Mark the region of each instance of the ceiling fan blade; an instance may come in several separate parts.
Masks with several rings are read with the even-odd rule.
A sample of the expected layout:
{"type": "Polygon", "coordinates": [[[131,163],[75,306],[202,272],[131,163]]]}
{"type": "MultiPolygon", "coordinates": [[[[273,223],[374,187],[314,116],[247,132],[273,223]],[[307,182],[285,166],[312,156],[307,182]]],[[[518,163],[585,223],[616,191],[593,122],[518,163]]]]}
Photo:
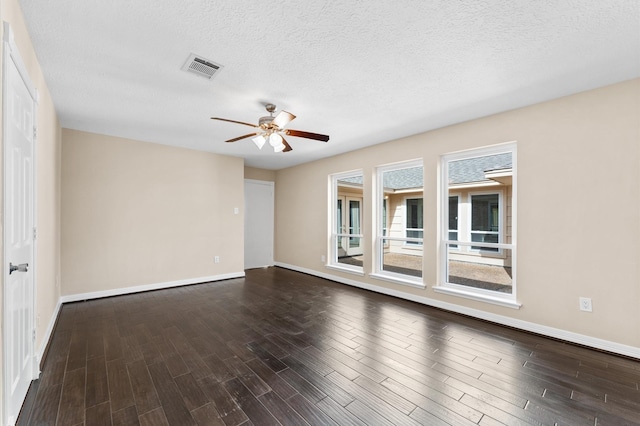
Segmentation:
{"type": "Polygon", "coordinates": [[[245,125],[257,128],[260,126],[253,124],[244,122],[233,120],[222,118],[215,117],[211,117],[211,119],[224,121],[233,123],[245,125]]]}
{"type": "Polygon", "coordinates": [[[282,110],[277,114],[272,123],[279,127],[281,129],[294,119],[296,118],[296,116],[286,111],[282,110]]]}
{"type": "Polygon", "coordinates": [[[297,130],[288,129],[284,131],[286,132],[285,133],[290,136],[306,138],[326,142],[328,141],[330,137],[328,135],[324,135],[320,134],[297,130]]]}
{"type": "Polygon", "coordinates": [[[282,152],[288,152],[293,150],[293,149],[289,144],[284,138],[282,138],[282,142],[285,146],[285,147],[282,152]]]}
{"type": "Polygon", "coordinates": [[[260,133],[258,132],[254,132],[256,133],[252,133],[241,136],[231,139],[224,141],[227,142],[235,142],[239,140],[254,136],[258,135],[260,133]]]}

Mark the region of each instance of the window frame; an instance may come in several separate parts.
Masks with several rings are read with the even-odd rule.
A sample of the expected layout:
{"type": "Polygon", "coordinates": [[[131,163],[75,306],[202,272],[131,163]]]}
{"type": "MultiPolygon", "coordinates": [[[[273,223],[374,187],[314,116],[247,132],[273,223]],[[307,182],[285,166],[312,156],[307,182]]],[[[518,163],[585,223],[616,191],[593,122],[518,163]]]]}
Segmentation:
{"type": "Polygon", "coordinates": [[[423,198],[423,227],[424,225],[424,162],[422,158],[401,162],[382,165],[375,167],[375,176],[376,188],[374,192],[375,213],[374,228],[375,241],[374,246],[374,258],[373,273],[368,274],[373,278],[418,288],[426,288],[424,281],[424,238],[410,238],[406,237],[406,212],[404,212],[402,220],[402,233],[405,237],[399,237],[391,236],[390,228],[393,217],[390,213],[390,199],[385,197],[384,173],[397,170],[421,167],[423,175],[421,191],[416,190],[412,192],[421,192],[421,197],[403,197],[403,204],[406,210],[406,198],[423,198]],[[422,251],[422,276],[418,277],[384,270],[384,249],[390,246],[389,241],[397,241],[402,242],[404,248],[422,251]],[[387,235],[384,235],[382,216],[387,214],[387,235]],[[421,245],[406,246],[406,241],[417,242],[421,245]],[[386,213],[383,209],[383,202],[386,198],[386,213]]]}
{"type": "Polygon", "coordinates": [[[441,216],[439,228],[440,239],[438,282],[432,289],[437,292],[485,302],[516,309],[520,308],[521,304],[517,302],[517,210],[517,142],[507,143],[444,154],[440,156],[440,212],[441,216]],[[505,243],[507,195],[502,188],[492,188],[490,184],[485,188],[471,191],[467,195],[468,211],[467,223],[464,232],[468,232],[469,241],[461,241],[460,226],[458,221],[458,240],[449,240],[449,196],[458,195],[458,211],[460,215],[460,201],[462,197],[454,190],[450,192],[449,187],[449,162],[500,154],[511,153],[512,170],[511,175],[511,226],[510,243],[505,243]],[[486,256],[504,257],[503,250],[511,250],[512,289],[511,293],[505,293],[452,283],[448,282],[448,263],[450,254],[463,251],[473,253],[470,246],[481,246],[500,249],[501,253],[476,250],[476,253],[486,256]],[[499,243],[487,243],[471,242],[471,216],[472,212],[471,199],[471,194],[492,193],[503,192],[499,199],[499,209],[500,231],[499,243]],[[450,245],[457,245],[457,248],[451,248],[450,245]]]}
{"type": "MultiPolygon", "coordinates": [[[[359,170],[337,173],[329,175],[329,192],[330,196],[329,209],[329,225],[328,240],[329,246],[327,251],[328,255],[325,267],[364,276],[364,261],[363,266],[351,265],[339,262],[338,251],[338,240],[343,238],[346,239],[348,245],[351,238],[360,238],[360,246],[364,248],[363,220],[364,218],[364,172],[360,168],[359,170]],[[361,177],[363,181],[362,188],[362,198],[360,201],[360,234],[350,234],[347,224],[342,224],[345,228],[347,232],[338,232],[338,211],[337,209],[339,196],[338,183],[341,179],[353,178],[354,177],[361,177]]],[[[342,207],[342,213],[349,212],[349,197],[345,197],[342,207]]]]}

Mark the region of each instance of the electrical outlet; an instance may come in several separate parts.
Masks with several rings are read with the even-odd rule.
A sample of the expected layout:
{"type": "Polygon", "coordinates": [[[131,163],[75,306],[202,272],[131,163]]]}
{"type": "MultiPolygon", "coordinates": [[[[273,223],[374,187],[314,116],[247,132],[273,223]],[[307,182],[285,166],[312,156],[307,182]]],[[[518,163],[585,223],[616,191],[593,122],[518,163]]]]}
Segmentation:
{"type": "Polygon", "coordinates": [[[584,297],[580,297],[579,300],[580,309],[581,311],[592,312],[592,302],[591,298],[584,297]]]}
{"type": "Polygon", "coordinates": [[[215,256],[214,259],[214,263],[220,263],[220,258],[219,256],[215,256]]]}
{"type": "Polygon", "coordinates": [[[324,255],[321,256],[321,261],[324,262],[326,262],[326,256],[324,255]]]}

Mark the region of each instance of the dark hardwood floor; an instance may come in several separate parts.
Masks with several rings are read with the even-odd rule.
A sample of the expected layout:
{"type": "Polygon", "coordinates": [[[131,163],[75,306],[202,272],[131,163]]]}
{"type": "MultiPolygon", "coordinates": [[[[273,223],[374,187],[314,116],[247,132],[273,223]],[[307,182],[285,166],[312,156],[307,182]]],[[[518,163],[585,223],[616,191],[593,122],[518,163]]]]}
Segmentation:
{"type": "Polygon", "coordinates": [[[40,379],[33,385],[19,423],[30,425],[331,425],[517,425],[521,424],[608,425],[640,424],[640,362],[563,343],[280,268],[249,270],[245,278],[63,305],[40,379]]]}

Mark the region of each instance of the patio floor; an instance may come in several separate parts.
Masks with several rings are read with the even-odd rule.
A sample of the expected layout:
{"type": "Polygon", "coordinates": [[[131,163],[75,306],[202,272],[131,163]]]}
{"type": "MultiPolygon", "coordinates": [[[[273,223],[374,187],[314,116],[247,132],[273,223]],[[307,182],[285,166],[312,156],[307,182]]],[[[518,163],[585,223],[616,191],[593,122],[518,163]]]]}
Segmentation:
{"type": "MultiPolygon", "coordinates": [[[[451,283],[507,293],[511,293],[512,274],[511,268],[467,262],[455,261],[449,261],[449,282],[451,283]]],[[[422,277],[422,257],[416,256],[393,253],[384,253],[384,270],[411,276],[422,277]]],[[[358,256],[346,257],[339,258],[339,263],[361,266],[363,265],[362,255],[358,256]]]]}

